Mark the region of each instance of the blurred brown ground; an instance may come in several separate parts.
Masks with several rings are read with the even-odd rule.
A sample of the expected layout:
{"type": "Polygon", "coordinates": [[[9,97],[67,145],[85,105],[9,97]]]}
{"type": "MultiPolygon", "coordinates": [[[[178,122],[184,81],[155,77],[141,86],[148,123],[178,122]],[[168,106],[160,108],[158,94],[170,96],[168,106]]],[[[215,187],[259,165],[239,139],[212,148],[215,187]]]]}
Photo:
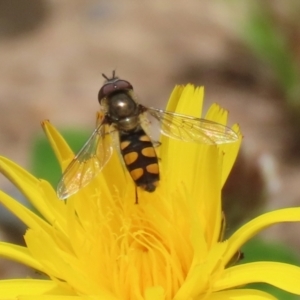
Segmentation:
{"type": "MultiPolygon", "coordinates": [[[[246,46],[241,35],[241,25],[247,14],[247,7],[238,2],[204,1],[177,2],[161,1],[138,2],[126,0],[120,1],[72,0],[0,1],[0,154],[27,168],[31,141],[40,131],[40,120],[49,119],[58,127],[83,127],[93,129],[95,112],[98,108],[97,93],[103,82],[102,73],[109,75],[115,69],[118,75],[132,83],[141,102],[150,106],[163,108],[174,85],[189,83],[206,86],[205,101],[207,107],[215,101],[230,111],[230,124],[238,122],[244,135],[243,149],[245,166],[249,168],[257,167],[265,179],[264,192],[267,197],[267,210],[283,207],[299,205],[300,192],[299,188],[300,176],[299,160],[291,163],[286,157],[287,145],[293,137],[282,109],[282,94],[278,89],[272,72],[256,58],[246,46]]],[[[300,243],[297,225],[281,225],[265,233],[268,237],[281,239],[299,249],[300,243]]],[[[277,10],[283,12],[288,2],[273,1],[277,10]]],[[[9,189],[9,182],[0,176],[0,187],[5,190],[9,189]]],[[[240,184],[237,178],[236,187],[240,184]]]]}

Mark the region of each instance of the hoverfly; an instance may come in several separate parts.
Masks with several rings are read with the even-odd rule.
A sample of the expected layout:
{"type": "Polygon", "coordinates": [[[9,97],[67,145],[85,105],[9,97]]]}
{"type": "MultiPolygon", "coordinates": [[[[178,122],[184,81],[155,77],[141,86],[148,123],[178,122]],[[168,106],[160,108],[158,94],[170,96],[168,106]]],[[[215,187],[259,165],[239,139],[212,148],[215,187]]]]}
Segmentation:
{"type": "Polygon", "coordinates": [[[230,143],[236,141],[238,138],[237,134],[230,128],[215,122],[204,119],[179,114],[154,108],[147,107],[136,103],[132,85],[127,81],[116,77],[113,70],[113,77],[109,78],[102,74],[106,80],[98,94],[98,98],[103,115],[102,119],[88,140],[66,169],[57,187],[57,196],[64,200],[88,184],[103,168],[110,159],[113,149],[112,140],[109,135],[117,132],[120,152],[126,167],[136,185],[149,192],[154,192],[159,181],[159,169],[158,160],[153,143],[143,127],[142,119],[144,119],[146,112],[159,122],[161,133],[172,138],[188,142],[195,142],[209,144],[215,144],[230,143]]]}

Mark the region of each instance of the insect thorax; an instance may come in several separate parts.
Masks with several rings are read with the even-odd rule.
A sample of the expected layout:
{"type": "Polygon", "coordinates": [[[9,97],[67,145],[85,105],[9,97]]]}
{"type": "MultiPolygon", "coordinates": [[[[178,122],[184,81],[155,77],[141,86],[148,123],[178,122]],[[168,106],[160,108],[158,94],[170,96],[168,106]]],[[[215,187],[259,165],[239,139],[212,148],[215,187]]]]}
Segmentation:
{"type": "Polygon", "coordinates": [[[108,97],[107,101],[108,111],[108,115],[111,121],[111,122],[115,123],[119,130],[126,131],[130,131],[135,129],[139,124],[139,114],[138,107],[135,101],[131,97],[130,95],[125,92],[118,92],[108,97]]]}
{"type": "Polygon", "coordinates": [[[122,118],[129,117],[136,114],[137,108],[137,106],[134,100],[126,93],[122,92],[123,93],[118,93],[111,96],[108,100],[109,113],[112,118],[116,120],[118,120],[122,118]]]}
{"type": "Polygon", "coordinates": [[[120,131],[129,132],[134,131],[138,128],[140,123],[138,115],[135,115],[130,117],[119,119],[117,123],[117,126],[120,131]]]}

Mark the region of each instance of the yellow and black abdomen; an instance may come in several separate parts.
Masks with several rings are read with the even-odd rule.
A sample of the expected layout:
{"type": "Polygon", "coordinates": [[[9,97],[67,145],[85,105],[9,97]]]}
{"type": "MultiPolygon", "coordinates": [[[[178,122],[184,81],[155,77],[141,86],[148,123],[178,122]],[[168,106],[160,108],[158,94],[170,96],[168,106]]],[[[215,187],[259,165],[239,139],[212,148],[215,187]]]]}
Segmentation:
{"type": "Polygon", "coordinates": [[[137,186],[144,188],[147,192],[153,192],[156,188],[157,184],[159,180],[159,172],[158,159],[154,148],[152,143],[150,139],[142,128],[140,128],[136,131],[132,132],[124,132],[120,131],[120,147],[122,155],[124,159],[125,164],[131,176],[135,182],[137,186]]]}

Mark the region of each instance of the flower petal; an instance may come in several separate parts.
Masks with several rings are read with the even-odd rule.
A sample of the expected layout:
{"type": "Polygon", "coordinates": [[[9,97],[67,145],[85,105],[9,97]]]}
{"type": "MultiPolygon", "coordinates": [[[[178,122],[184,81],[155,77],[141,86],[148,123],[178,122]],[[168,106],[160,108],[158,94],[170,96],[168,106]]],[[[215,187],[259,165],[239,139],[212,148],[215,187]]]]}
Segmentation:
{"type": "MultiPolygon", "coordinates": [[[[201,215],[203,225],[210,224],[209,230],[204,229],[208,234],[207,238],[209,246],[218,239],[219,235],[221,220],[221,206],[220,196],[221,184],[220,188],[216,188],[221,181],[222,160],[223,156],[216,145],[206,145],[195,143],[188,143],[172,139],[162,136],[161,141],[162,142],[160,155],[162,163],[162,172],[165,178],[168,178],[166,189],[168,194],[173,194],[178,192],[173,187],[181,185],[183,181],[187,192],[186,198],[193,201],[193,209],[201,215]],[[205,215],[205,220],[203,220],[203,215],[205,215]]],[[[168,103],[167,110],[196,117],[201,117],[202,109],[204,88],[195,88],[192,84],[185,87],[177,86],[174,90],[168,103]]],[[[226,115],[222,110],[213,110],[216,116],[222,118],[222,114],[226,115]]],[[[226,121],[223,116],[222,122],[226,121]]]]}
{"type": "MultiPolygon", "coordinates": [[[[159,155],[162,161],[161,168],[171,186],[168,187],[170,191],[174,190],[174,186],[176,186],[178,182],[182,182],[182,178],[185,178],[185,182],[189,182],[193,183],[194,181],[189,179],[195,178],[193,176],[194,164],[196,158],[202,155],[203,146],[197,143],[189,143],[172,139],[163,135],[161,137],[161,146],[159,149],[159,155]]],[[[190,115],[196,117],[200,117],[201,115],[203,96],[203,88],[196,88],[192,85],[187,85],[186,87],[176,86],[170,98],[167,108],[167,110],[181,114],[190,115]]],[[[189,191],[190,187],[188,187],[189,191]]]]}
{"type": "Polygon", "coordinates": [[[66,295],[66,290],[62,290],[54,281],[48,280],[26,279],[16,279],[12,280],[0,280],[0,299],[6,300],[10,298],[13,299],[17,297],[21,300],[20,295],[28,295],[34,296],[34,295],[38,296],[44,294],[57,294],[66,295]]]}
{"type": "Polygon", "coordinates": [[[164,300],[165,298],[165,294],[164,290],[161,286],[157,286],[155,287],[147,288],[145,292],[145,300],[164,300]]]}
{"type": "Polygon", "coordinates": [[[203,146],[202,157],[201,159],[197,158],[198,164],[194,164],[194,172],[189,172],[193,176],[190,180],[189,194],[185,198],[190,202],[191,216],[195,215],[201,224],[205,234],[205,238],[208,248],[210,248],[212,244],[218,241],[220,233],[221,219],[222,218],[221,211],[221,175],[223,155],[219,151],[218,147],[214,146],[203,146]]]}
{"type": "Polygon", "coordinates": [[[222,184],[221,182],[222,187],[223,187],[228,177],[235,162],[240,149],[241,144],[242,140],[242,134],[241,134],[239,126],[235,124],[235,125],[232,126],[232,130],[237,133],[239,140],[233,143],[220,144],[219,146],[220,150],[224,153],[223,163],[222,170],[222,184]]]}
{"type": "Polygon", "coordinates": [[[266,283],[277,287],[288,292],[300,295],[300,286],[299,282],[300,276],[300,267],[294,266],[289,264],[274,262],[255,262],[240,265],[228,268],[223,273],[221,278],[215,282],[213,287],[214,291],[217,291],[232,288],[246,284],[251,283],[257,282],[266,283]]]}
{"type": "MultiPolygon", "coordinates": [[[[37,231],[31,230],[27,230],[24,238],[28,246],[29,250],[32,254],[43,266],[43,268],[47,270],[47,275],[53,278],[66,278],[65,273],[70,272],[71,269],[76,267],[71,265],[72,255],[72,251],[64,251],[56,242],[53,237],[46,234],[43,230],[37,231]],[[40,250],[43,249],[43,251],[40,250]]],[[[78,274],[77,270],[73,269],[73,279],[76,281],[78,274]]],[[[76,283],[78,284],[79,280],[76,283]]]]}
{"type": "MultiPolygon", "coordinates": [[[[66,295],[68,296],[54,295],[46,295],[44,296],[39,295],[35,296],[20,296],[15,300],[87,300],[100,299],[96,296],[97,297],[89,296],[72,296],[66,295]]],[[[111,299],[114,300],[118,300],[116,299],[111,299]]],[[[7,300],[9,299],[4,299],[7,300]]],[[[104,299],[103,297],[102,299],[104,299]]],[[[1,300],[1,297],[0,299],[1,300]]]]}
{"type": "Polygon", "coordinates": [[[37,258],[47,272],[47,275],[53,280],[67,288],[70,287],[79,294],[88,295],[98,295],[99,298],[103,297],[103,299],[114,299],[111,292],[103,287],[103,281],[96,282],[90,279],[86,274],[82,265],[84,258],[78,259],[72,250],[67,248],[60,240],[55,240],[54,237],[46,234],[42,231],[38,231],[28,230],[25,236],[25,240],[32,255],[37,258]]]}
{"type": "Polygon", "coordinates": [[[174,97],[177,95],[177,99],[173,98],[173,94],[172,92],[170,104],[168,102],[167,110],[176,112],[177,113],[191,116],[199,118],[202,114],[203,101],[204,95],[204,87],[196,87],[192,84],[188,84],[183,88],[180,86],[178,86],[174,89],[175,91],[174,97]],[[178,96],[180,92],[180,98],[178,96]]]}
{"type": "Polygon", "coordinates": [[[4,258],[8,259],[21,263],[39,271],[44,272],[43,268],[38,261],[34,259],[28,249],[28,248],[8,243],[2,242],[0,242],[0,256],[4,258]]]}
{"type": "Polygon", "coordinates": [[[300,222],[300,208],[286,208],[263,214],[247,223],[238,229],[228,240],[230,245],[228,248],[228,252],[225,254],[224,259],[225,264],[229,262],[232,257],[237,253],[243,244],[244,244],[255,235],[262,230],[268,227],[277,223],[284,222],[300,222]]]}
{"type": "Polygon", "coordinates": [[[190,270],[185,281],[179,289],[174,299],[175,300],[193,299],[197,297],[197,295],[201,294],[206,290],[212,279],[212,276],[219,277],[225,267],[220,259],[228,246],[226,242],[216,244],[213,249],[211,249],[208,256],[203,263],[194,264],[190,270]]]}
{"type": "MultiPolygon", "coordinates": [[[[64,224],[64,218],[61,214],[64,210],[64,203],[58,200],[54,191],[50,184],[46,181],[37,179],[24,169],[19,166],[8,159],[0,156],[0,172],[4,174],[22,193],[39,212],[43,217],[51,223],[56,222],[56,224],[64,224]],[[50,199],[50,203],[46,201],[50,199]],[[59,219],[59,222],[56,221],[59,219]]],[[[14,208],[8,208],[11,210],[20,218],[21,216],[16,212],[21,210],[25,211],[25,207],[19,205],[18,210],[17,210],[17,205],[15,200],[8,201],[8,196],[3,196],[6,194],[1,193],[2,198],[9,206],[9,202],[13,204],[14,201],[14,208]]],[[[30,212],[26,213],[30,215],[30,212]]],[[[25,221],[23,217],[23,222],[25,221]]]]}
{"type": "Polygon", "coordinates": [[[6,208],[12,212],[25,224],[30,228],[38,228],[42,229],[46,231],[51,231],[51,226],[41,218],[39,216],[35,214],[27,208],[14,199],[7,195],[1,191],[0,192],[0,203],[2,203],[6,208]]]}
{"type": "MultiPolygon", "coordinates": [[[[251,289],[233,289],[235,290],[230,290],[212,293],[208,298],[205,299],[210,300],[259,300],[275,300],[277,299],[273,296],[265,292],[257,290],[251,289]]],[[[198,299],[200,300],[203,299],[201,295],[198,299]]],[[[197,298],[194,299],[197,300],[197,298]]]]}
{"type": "Polygon", "coordinates": [[[74,153],[73,152],[67,143],[62,136],[51,123],[47,120],[41,123],[42,127],[47,137],[56,156],[64,171],[70,162],[74,157],[74,153]]]}
{"type": "Polygon", "coordinates": [[[228,111],[220,107],[218,104],[214,103],[210,106],[210,107],[205,116],[205,119],[207,119],[211,121],[217,122],[223,125],[226,125],[227,123],[228,115],[228,111]]]}
{"type": "MultiPolygon", "coordinates": [[[[239,129],[239,125],[234,125],[232,128],[233,131],[236,132],[239,138],[237,142],[231,143],[218,144],[219,149],[224,153],[223,165],[222,174],[222,186],[224,185],[231,170],[238,154],[242,140],[242,136],[239,129]]],[[[228,111],[219,106],[219,105],[215,103],[211,105],[204,119],[206,119],[222,124],[226,126],[227,125],[228,111]]]]}
{"type": "Polygon", "coordinates": [[[33,201],[33,206],[35,202],[36,203],[43,203],[42,199],[42,195],[40,191],[39,184],[40,186],[40,181],[24,169],[8,159],[0,156],[0,172],[12,182],[23,194],[29,201],[33,201]]]}

